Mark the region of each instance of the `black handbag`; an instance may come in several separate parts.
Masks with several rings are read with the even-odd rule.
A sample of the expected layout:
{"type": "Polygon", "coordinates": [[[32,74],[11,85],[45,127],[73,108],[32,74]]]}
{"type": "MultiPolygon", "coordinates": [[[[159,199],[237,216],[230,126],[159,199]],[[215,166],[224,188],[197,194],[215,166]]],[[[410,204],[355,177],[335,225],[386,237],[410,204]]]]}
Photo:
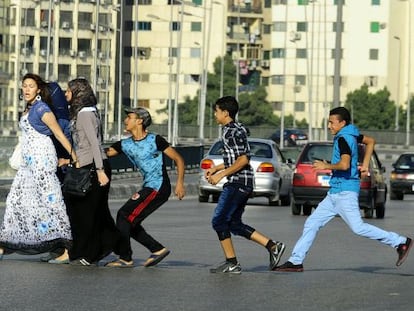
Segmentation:
{"type": "Polygon", "coordinates": [[[66,171],[63,182],[62,189],[63,194],[68,195],[80,197],[84,197],[91,191],[92,187],[92,169],[86,168],[77,168],[71,165],[67,165],[66,171]]]}

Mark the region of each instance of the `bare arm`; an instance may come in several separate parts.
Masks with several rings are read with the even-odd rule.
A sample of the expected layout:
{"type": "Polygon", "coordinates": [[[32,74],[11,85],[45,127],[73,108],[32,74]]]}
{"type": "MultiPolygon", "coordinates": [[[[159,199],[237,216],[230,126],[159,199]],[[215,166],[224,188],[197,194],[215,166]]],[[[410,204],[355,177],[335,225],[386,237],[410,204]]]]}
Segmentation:
{"type": "Polygon", "coordinates": [[[167,147],[164,151],[165,154],[171,159],[175,162],[177,169],[177,179],[176,184],[175,193],[180,200],[185,196],[184,177],[185,168],[185,164],[183,159],[181,155],[172,147],[167,147]]]}
{"type": "Polygon", "coordinates": [[[329,169],[330,170],[347,170],[350,168],[351,156],[348,154],[342,154],[339,162],[334,164],[327,163],[326,161],[322,161],[316,160],[313,164],[313,168],[317,170],[329,169]]]}
{"type": "Polygon", "coordinates": [[[360,169],[361,173],[362,176],[368,175],[367,174],[369,170],[369,165],[372,154],[374,150],[374,147],[376,142],[374,138],[369,136],[364,135],[363,138],[362,143],[364,143],[366,145],[364,158],[360,169]]]}
{"type": "Polygon", "coordinates": [[[106,154],[108,157],[112,157],[118,155],[118,153],[114,148],[110,147],[109,147],[106,152],[106,154]]]}
{"type": "Polygon", "coordinates": [[[210,169],[206,172],[206,177],[209,183],[214,185],[218,183],[221,179],[225,177],[233,174],[239,171],[248,164],[249,164],[249,160],[247,156],[248,155],[240,155],[232,165],[227,168],[224,168],[224,164],[219,165],[210,169]]]}

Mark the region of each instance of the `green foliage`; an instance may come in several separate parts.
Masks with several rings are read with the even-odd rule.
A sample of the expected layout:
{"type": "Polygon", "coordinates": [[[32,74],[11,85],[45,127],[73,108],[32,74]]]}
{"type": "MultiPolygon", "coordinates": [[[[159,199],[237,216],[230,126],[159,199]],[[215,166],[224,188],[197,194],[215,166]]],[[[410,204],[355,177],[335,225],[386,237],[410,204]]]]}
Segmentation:
{"type": "MultiPolygon", "coordinates": [[[[249,91],[239,92],[239,99],[240,106],[239,115],[239,120],[246,125],[251,126],[280,126],[280,118],[274,114],[271,104],[266,101],[267,94],[264,86],[256,86],[259,77],[258,72],[253,75],[254,81],[250,81],[250,85],[249,91]]],[[[236,88],[236,68],[231,56],[226,55],[224,58],[224,65],[223,76],[221,76],[221,66],[222,58],[218,57],[213,63],[214,73],[208,73],[205,116],[205,120],[211,119],[211,110],[215,102],[221,96],[220,91],[221,79],[223,79],[223,96],[235,96],[236,88]]],[[[200,89],[194,98],[185,97],[185,103],[180,103],[179,110],[180,124],[197,125],[198,119],[200,89]]],[[[288,118],[289,124],[293,124],[293,115],[290,120],[288,118]]],[[[300,124],[304,121],[295,122],[300,124]]]]}
{"type": "Polygon", "coordinates": [[[369,92],[368,87],[365,83],[361,88],[347,94],[347,98],[344,106],[349,110],[353,119],[353,123],[361,129],[368,130],[377,130],[375,129],[387,130],[394,129],[395,125],[395,106],[394,102],[390,100],[390,92],[385,88],[373,94],[369,92]]]}

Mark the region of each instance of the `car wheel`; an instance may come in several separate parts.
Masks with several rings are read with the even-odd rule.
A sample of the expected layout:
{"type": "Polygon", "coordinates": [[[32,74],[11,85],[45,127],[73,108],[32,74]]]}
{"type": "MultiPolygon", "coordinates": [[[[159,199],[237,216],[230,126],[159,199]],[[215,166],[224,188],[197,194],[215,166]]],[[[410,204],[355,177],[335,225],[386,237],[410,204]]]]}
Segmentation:
{"type": "Polygon", "coordinates": [[[208,202],[209,199],[209,195],[199,195],[199,202],[208,202]]]}
{"type": "Polygon", "coordinates": [[[383,219],[385,214],[385,203],[381,203],[376,206],[376,218],[381,219],[383,219]]]}
{"type": "Polygon", "coordinates": [[[396,192],[391,190],[390,193],[390,199],[393,200],[403,200],[404,194],[400,192],[396,192]]]}
{"type": "Polygon", "coordinates": [[[304,204],[303,207],[303,213],[305,216],[309,216],[311,214],[312,210],[312,206],[307,204],[304,204]]]}
{"type": "Polygon", "coordinates": [[[290,202],[291,206],[292,214],[295,215],[300,215],[301,213],[302,208],[301,204],[296,204],[294,200],[292,198],[291,200],[291,204],[290,202]]]}

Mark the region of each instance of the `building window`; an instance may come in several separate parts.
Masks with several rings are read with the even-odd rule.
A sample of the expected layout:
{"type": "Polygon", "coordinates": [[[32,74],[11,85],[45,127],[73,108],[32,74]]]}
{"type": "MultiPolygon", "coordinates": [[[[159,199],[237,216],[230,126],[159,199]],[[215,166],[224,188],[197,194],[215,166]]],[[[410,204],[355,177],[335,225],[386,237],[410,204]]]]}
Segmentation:
{"type": "MultiPolygon", "coordinates": [[[[337,5],[338,4],[338,0],[334,0],[334,5],[337,5]]],[[[342,0],[342,4],[345,5],[345,0],[342,0]]]]}
{"type": "Polygon", "coordinates": [[[191,22],[191,31],[194,32],[201,32],[202,30],[202,23],[200,22],[191,22]]]}
{"type": "Polygon", "coordinates": [[[149,82],[150,78],[149,80],[149,74],[147,73],[139,73],[137,79],[138,77],[138,81],[143,82],[149,82]]]}
{"type": "Polygon", "coordinates": [[[285,56],[285,49],[281,48],[276,48],[278,49],[272,49],[272,58],[284,58],[285,56]]]}
{"type": "Polygon", "coordinates": [[[272,107],[274,111],[282,111],[283,103],[278,101],[279,102],[272,102],[272,107]]]}
{"type": "Polygon", "coordinates": [[[264,3],[264,8],[271,8],[272,4],[272,0],[265,0],[264,3]]]}
{"type": "Polygon", "coordinates": [[[88,80],[90,80],[90,73],[92,72],[91,67],[90,65],[77,65],[77,69],[76,76],[79,77],[83,77],[87,79],[88,80]]]}
{"type": "MultiPolygon", "coordinates": [[[[333,32],[336,32],[337,28],[337,24],[338,26],[337,22],[333,22],[332,25],[333,32]]],[[[344,32],[344,24],[345,23],[341,22],[341,32],[344,32]]]]}
{"type": "Polygon", "coordinates": [[[266,50],[264,50],[263,53],[263,60],[270,60],[270,51],[266,50]]]}
{"type": "Polygon", "coordinates": [[[380,23],[378,22],[371,22],[370,25],[370,32],[373,33],[379,33],[380,29],[380,23]]]}
{"type": "Polygon", "coordinates": [[[198,84],[200,80],[200,75],[198,74],[188,74],[184,75],[184,83],[187,84],[198,84]]]}
{"type": "Polygon", "coordinates": [[[295,78],[295,85],[306,85],[306,76],[304,75],[296,75],[295,78]]]}
{"type": "Polygon", "coordinates": [[[309,0],[299,0],[297,1],[298,5],[308,5],[309,4],[309,0]]]}
{"type": "Polygon", "coordinates": [[[193,58],[201,58],[201,49],[199,48],[191,48],[190,51],[190,57],[193,58]]]}
{"type": "Polygon", "coordinates": [[[274,22],[273,24],[272,31],[277,32],[286,32],[287,28],[286,22],[274,22]]]}
{"type": "Polygon", "coordinates": [[[379,58],[379,50],[377,49],[370,49],[369,52],[369,59],[372,60],[378,60],[379,58]]]}
{"type": "Polygon", "coordinates": [[[275,5],[285,5],[287,4],[287,0],[274,0],[271,2],[275,5]]]}
{"type": "Polygon", "coordinates": [[[58,81],[69,81],[70,73],[70,65],[58,65],[58,81]]]}
{"type": "Polygon", "coordinates": [[[152,23],[150,22],[146,22],[148,21],[142,22],[138,21],[137,24],[137,29],[140,31],[151,31],[152,29],[152,23]]]}
{"type": "Polygon", "coordinates": [[[271,78],[271,84],[274,85],[284,85],[284,76],[282,75],[272,75],[271,78]]]}
{"type": "Polygon", "coordinates": [[[261,85],[266,86],[270,85],[269,84],[269,77],[262,77],[262,81],[261,85]]]}
{"type": "Polygon", "coordinates": [[[263,24],[263,34],[270,34],[272,29],[272,25],[270,24],[263,24]]]}
{"type": "Polygon", "coordinates": [[[375,76],[369,76],[365,78],[365,83],[370,87],[376,87],[378,83],[378,78],[375,76]]]}
{"type": "Polygon", "coordinates": [[[380,2],[382,1],[378,0],[371,0],[371,5],[380,5],[380,2]]]}
{"type": "Polygon", "coordinates": [[[172,22],[171,25],[172,31],[180,31],[180,22],[172,22]]]}
{"type": "Polygon", "coordinates": [[[297,112],[304,112],[305,110],[305,103],[303,102],[298,102],[300,101],[294,103],[294,111],[297,112]]]}
{"type": "Polygon", "coordinates": [[[147,99],[138,99],[138,105],[139,107],[150,108],[150,103],[149,105],[150,101],[147,99]]]}
{"type": "Polygon", "coordinates": [[[170,49],[171,53],[170,57],[177,57],[178,53],[178,48],[173,47],[173,48],[170,49]]]}
{"type": "Polygon", "coordinates": [[[305,49],[296,49],[296,58],[307,58],[307,50],[305,49]]]}
{"type": "Polygon", "coordinates": [[[298,22],[296,26],[296,31],[299,32],[307,32],[308,28],[308,23],[306,22],[298,22]]]}

